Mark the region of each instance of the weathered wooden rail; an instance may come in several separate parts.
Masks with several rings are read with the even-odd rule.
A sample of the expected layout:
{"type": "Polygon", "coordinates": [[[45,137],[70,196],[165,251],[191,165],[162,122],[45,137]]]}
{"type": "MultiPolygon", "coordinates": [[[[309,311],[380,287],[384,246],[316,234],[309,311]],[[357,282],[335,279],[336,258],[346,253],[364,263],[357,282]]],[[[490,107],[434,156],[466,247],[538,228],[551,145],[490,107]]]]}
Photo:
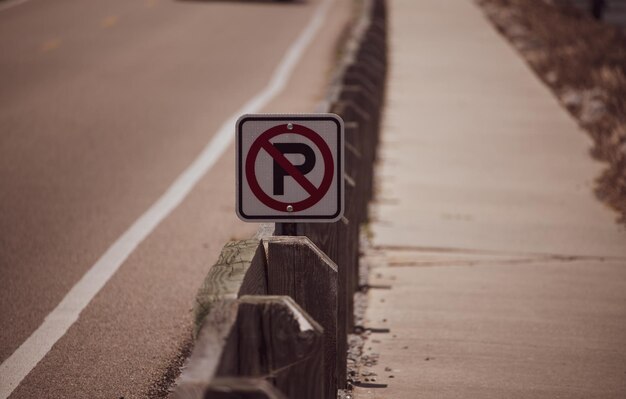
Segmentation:
{"type": "Polygon", "coordinates": [[[353,296],[358,287],[359,230],[367,218],[367,207],[373,193],[373,168],[378,142],[387,66],[386,51],[386,15],[385,0],[366,0],[358,23],[354,26],[327,99],[319,111],[336,113],[345,120],[346,163],[345,177],[346,203],[344,218],[336,223],[305,223],[288,226],[277,224],[274,236],[262,233],[259,238],[228,243],[224,248],[217,263],[212,267],[199,292],[195,309],[197,337],[194,350],[172,396],[179,399],[198,398],[336,398],[338,388],[346,388],[346,365],[347,335],[353,328],[353,296]]]}

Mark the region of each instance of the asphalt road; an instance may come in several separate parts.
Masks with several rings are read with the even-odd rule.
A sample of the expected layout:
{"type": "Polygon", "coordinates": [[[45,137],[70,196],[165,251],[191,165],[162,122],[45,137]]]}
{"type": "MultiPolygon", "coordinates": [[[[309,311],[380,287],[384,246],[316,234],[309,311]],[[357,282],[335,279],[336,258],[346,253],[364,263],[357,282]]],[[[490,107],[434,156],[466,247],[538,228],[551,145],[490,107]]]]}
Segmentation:
{"type": "MultiPolygon", "coordinates": [[[[281,4],[270,1],[80,0],[32,0],[21,3],[0,2],[0,267],[0,361],[5,362],[42,323],[46,317],[108,248],[158,199],[198,155],[226,119],[263,88],[291,44],[312,17],[321,0],[281,4]]],[[[153,396],[171,364],[190,340],[192,300],[201,281],[227,239],[251,237],[257,226],[238,221],[234,209],[234,150],[231,146],[183,202],[140,244],[83,311],[79,318],[20,384],[10,398],[128,398],[153,396]]],[[[266,112],[311,112],[323,96],[335,56],[337,43],[349,19],[352,0],[334,0],[323,26],[305,52],[285,90],[262,110],[266,112]]]]}

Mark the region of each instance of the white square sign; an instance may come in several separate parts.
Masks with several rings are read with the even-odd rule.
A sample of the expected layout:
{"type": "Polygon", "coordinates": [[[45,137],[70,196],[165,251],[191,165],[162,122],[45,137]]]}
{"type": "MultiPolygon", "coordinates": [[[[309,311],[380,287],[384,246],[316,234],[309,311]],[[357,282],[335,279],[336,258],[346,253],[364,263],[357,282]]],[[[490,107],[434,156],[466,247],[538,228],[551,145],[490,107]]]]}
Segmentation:
{"type": "Polygon", "coordinates": [[[342,218],[344,207],[344,137],[343,120],[336,114],[257,114],[241,116],[236,125],[237,179],[237,214],[243,221],[256,222],[334,222],[342,218]]]}

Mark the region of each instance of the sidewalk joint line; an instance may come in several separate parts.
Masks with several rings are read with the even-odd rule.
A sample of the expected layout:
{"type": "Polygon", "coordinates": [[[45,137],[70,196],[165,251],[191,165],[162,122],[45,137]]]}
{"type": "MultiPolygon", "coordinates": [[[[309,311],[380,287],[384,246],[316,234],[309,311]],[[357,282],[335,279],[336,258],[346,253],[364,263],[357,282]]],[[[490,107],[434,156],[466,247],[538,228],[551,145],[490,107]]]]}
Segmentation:
{"type": "Polygon", "coordinates": [[[469,249],[465,248],[447,247],[414,246],[406,245],[376,245],[371,248],[375,251],[423,252],[450,254],[473,255],[487,255],[498,256],[521,257],[531,257],[531,259],[544,260],[575,261],[575,260],[608,261],[626,261],[626,257],[618,256],[584,255],[561,254],[553,253],[504,251],[498,250],[469,249]]]}

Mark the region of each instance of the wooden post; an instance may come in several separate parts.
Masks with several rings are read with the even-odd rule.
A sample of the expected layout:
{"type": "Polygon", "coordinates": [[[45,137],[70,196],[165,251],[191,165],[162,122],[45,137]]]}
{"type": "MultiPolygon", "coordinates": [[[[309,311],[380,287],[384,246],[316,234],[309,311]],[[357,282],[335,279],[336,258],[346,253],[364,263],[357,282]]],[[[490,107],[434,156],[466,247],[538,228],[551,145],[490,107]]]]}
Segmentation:
{"type": "MultiPolygon", "coordinates": [[[[345,281],[346,287],[345,291],[346,309],[345,313],[346,333],[352,332],[354,325],[354,296],[358,283],[358,262],[359,240],[359,227],[358,218],[356,214],[357,208],[357,204],[351,201],[346,205],[345,219],[347,223],[342,224],[342,230],[343,244],[340,249],[337,264],[339,268],[345,269],[345,281]]],[[[353,198],[356,190],[355,184],[352,179],[346,179],[345,189],[347,198],[353,198]]]]}
{"type": "MultiPolygon", "coordinates": [[[[337,113],[342,116],[347,123],[356,124],[358,131],[357,135],[351,134],[351,138],[356,139],[352,144],[359,150],[359,156],[360,168],[357,185],[360,195],[364,195],[363,202],[360,208],[359,213],[363,215],[359,221],[364,220],[367,208],[366,204],[371,199],[373,191],[373,164],[375,159],[376,135],[377,128],[375,115],[370,116],[369,112],[353,101],[344,100],[337,103],[332,107],[333,112],[337,113]]],[[[363,96],[368,94],[361,91],[363,96]]],[[[362,104],[367,106],[367,103],[362,104]]]]}
{"type": "Polygon", "coordinates": [[[301,233],[305,236],[334,263],[338,273],[337,278],[337,351],[343,355],[338,364],[337,373],[338,386],[342,389],[346,387],[346,378],[347,334],[352,316],[349,311],[352,307],[350,303],[353,297],[353,292],[350,286],[350,279],[351,271],[349,263],[346,260],[349,236],[350,222],[344,217],[340,221],[330,224],[303,223],[300,225],[301,233]]]}
{"type": "Polygon", "coordinates": [[[339,348],[338,309],[338,278],[336,265],[306,237],[272,237],[263,240],[267,259],[268,294],[273,295],[287,295],[294,299],[297,304],[324,328],[324,385],[325,391],[323,397],[328,399],[336,397],[338,385],[338,371],[346,369],[346,356],[345,347],[339,348]]]}
{"type": "Polygon", "coordinates": [[[278,399],[284,397],[275,393],[280,390],[287,398],[315,399],[324,398],[325,389],[323,364],[324,334],[322,327],[290,298],[285,296],[244,296],[237,300],[225,298],[214,303],[206,317],[206,328],[201,329],[192,357],[173,395],[177,399],[224,398],[259,398],[278,399]],[[258,382],[264,380],[275,386],[275,390],[261,389],[269,384],[258,382]],[[255,377],[250,379],[233,377],[255,377]]]}
{"type": "Polygon", "coordinates": [[[264,376],[289,398],[316,399],[322,398],[324,390],[323,369],[323,328],[309,315],[296,304],[292,298],[285,296],[245,296],[240,299],[237,321],[237,346],[239,366],[237,375],[264,376]]]}
{"type": "Polygon", "coordinates": [[[224,367],[221,360],[225,352],[225,346],[236,320],[237,312],[237,303],[235,299],[219,296],[211,305],[206,314],[198,334],[194,349],[188,361],[186,368],[179,378],[178,383],[172,395],[172,399],[202,399],[216,374],[217,370],[224,367]]]}
{"type": "Polygon", "coordinates": [[[280,236],[297,236],[298,234],[298,224],[296,223],[276,223],[275,235],[280,236]]]}

